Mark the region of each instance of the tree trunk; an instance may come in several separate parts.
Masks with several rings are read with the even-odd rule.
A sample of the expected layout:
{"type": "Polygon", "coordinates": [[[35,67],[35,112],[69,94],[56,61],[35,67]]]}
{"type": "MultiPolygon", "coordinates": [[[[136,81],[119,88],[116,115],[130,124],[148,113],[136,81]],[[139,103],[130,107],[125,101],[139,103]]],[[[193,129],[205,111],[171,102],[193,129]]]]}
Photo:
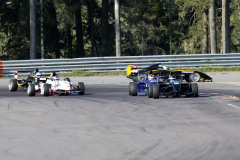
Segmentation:
{"type": "Polygon", "coordinates": [[[223,54],[228,53],[230,53],[230,37],[229,22],[230,24],[229,15],[229,0],[222,0],[222,44],[223,54]]]}
{"type": "Polygon", "coordinates": [[[89,22],[88,31],[91,43],[91,55],[93,58],[96,54],[95,53],[95,37],[94,32],[95,34],[94,29],[95,31],[93,17],[94,10],[93,6],[94,0],[89,0],[87,1],[88,3],[87,2],[88,10],[88,24],[89,22]]]}
{"type": "MultiPolygon", "coordinates": [[[[54,13],[53,14],[55,22],[54,25],[54,33],[55,31],[54,35],[55,39],[54,37],[54,44],[55,54],[55,58],[60,58],[60,46],[59,41],[60,37],[60,33],[57,26],[58,26],[57,16],[56,9],[55,7],[54,9],[54,13]]],[[[54,7],[54,5],[52,6],[54,7]]]]}
{"type": "Polygon", "coordinates": [[[73,58],[72,45],[72,38],[73,40],[72,36],[71,31],[72,33],[71,26],[70,24],[67,24],[67,42],[68,56],[69,58],[73,58]]]}
{"type": "Polygon", "coordinates": [[[213,54],[217,53],[217,37],[216,24],[216,20],[215,5],[215,0],[210,0],[211,2],[211,7],[209,9],[209,23],[210,29],[209,27],[210,31],[210,40],[211,50],[211,54],[213,54]]]}
{"type": "Polygon", "coordinates": [[[207,15],[207,11],[204,11],[203,14],[203,33],[204,31],[203,38],[203,47],[202,52],[203,54],[207,54],[208,52],[208,28],[207,15]]]}
{"type": "Polygon", "coordinates": [[[40,13],[41,11],[40,16],[41,16],[40,21],[41,21],[40,24],[41,22],[40,26],[41,30],[40,28],[41,32],[41,59],[44,59],[45,58],[45,54],[44,39],[44,7],[43,0],[40,0],[40,6],[41,4],[40,9],[40,13]]]}
{"type": "Polygon", "coordinates": [[[102,56],[109,56],[109,29],[108,25],[109,27],[108,14],[108,0],[102,0],[102,39],[101,37],[102,41],[102,56]]]}
{"type": "Polygon", "coordinates": [[[115,0],[114,2],[115,6],[115,26],[116,42],[116,56],[121,56],[121,37],[120,30],[121,32],[120,25],[120,7],[119,0],[115,0]]]}
{"type": "Polygon", "coordinates": [[[82,20],[81,7],[81,5],[79,5],[79,6],[76,10],[75,15],[76,31],[76,36],[77,42],[76,51],[77,57],[84,57],[85,55],[84,51],[83,38],[82,20]]]}
{"type": "Polygon", "coordinates": [[[169,54],[172,55],[172,10],[173,0],[169,0],[169,54]]]}
{"type": "Polygon", "coordinates": [[[36,6],[36,0],[30,0],[30,59],[36,59],[36,14],[35,10],[36,6]]]}

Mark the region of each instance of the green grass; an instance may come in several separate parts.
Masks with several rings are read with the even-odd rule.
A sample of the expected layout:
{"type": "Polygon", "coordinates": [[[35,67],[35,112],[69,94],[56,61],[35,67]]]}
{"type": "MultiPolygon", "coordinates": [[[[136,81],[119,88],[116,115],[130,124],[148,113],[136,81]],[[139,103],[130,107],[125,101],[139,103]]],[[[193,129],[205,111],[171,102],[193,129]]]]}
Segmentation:
{"type": "MultiPolygon", "coordinates": [[[[76,70],[70,73],[65,73],[58,75],[61,77],[78,77],[76,76],[83,77],[100,76],[126,76],[126,71],[122,71],[104,72],[96,72],[82,71],[78,71],[76,70]]],[[[224,72],[224,73],[232,71],[240,71],[240,67],[239,66],[235,66],[228,68],[223,67],[225,66],[220,66],[216,68],[209,67],[205,67],[197,69],[181,68],[174,68],[177,70],[196,70],[202,72],[224,72]]],[[[25,78],[28,76],[19,76],[19,79],[25,78]]],[[[8,76],[7,78],[9,78],[8,76]]]]}
{"type": "Polygon", "coordinates": [[[233,67],[227,68],[223,66],[220,66],[216,68],[208,67],[206,67],[197,69],[198,71],[205,72],[223,72],[236,71],[240,71],[240,67],[239,66],[235,66],[233,67]]]}
{"type": "Polygon", "coordinates": [[[98,76],[113,76],[126,75],[126,71],[122,71],[110,72],[92,72],[84,71],[80,71],[75,70],[75,71],[70,72],[72,73],[64,73],[60,74],[60,78],[61,76],[66,77],[73,77],[78,76],[83,77],[98,76]]]}
{"type": "Polygon", "coordinates": [[[235,66],[227,68],[223,66],[219,66],[215,67],[205,67],[199,68],[195,69],[197,68],[191,69],[193,68],[188,68],[180,67],[174,69],[178,70],[194,70],[202,72],[221,72],[236,71],[240,71],[240,66],[235,66]]]}
{"type": "MultiPolygon", "coordinates": [[[[65,73],[60,75],[60,77],[74,77],[78,76],[82,77],[99,76],[126,76],[126,71],[104,72],[94,72],[82,71],[78,71],[76,70],[70,73],[65,73]]],[[[240,67],[238,66],[228,68],[222,67],[224,66],[220,66],[216,68],[209,67],[205,67],[197,69],[181,68],[175,68],[178,70],[196,70],[202,72],[221,72],[236,71],[240,71],[240,67]]]]}

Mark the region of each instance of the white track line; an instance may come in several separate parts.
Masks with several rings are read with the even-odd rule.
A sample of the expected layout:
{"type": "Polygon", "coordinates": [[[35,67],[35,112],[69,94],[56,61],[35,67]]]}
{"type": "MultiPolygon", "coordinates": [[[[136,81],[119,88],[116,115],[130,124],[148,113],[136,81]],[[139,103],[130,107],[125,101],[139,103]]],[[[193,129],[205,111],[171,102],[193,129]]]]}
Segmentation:
{"type": "Polygon", "coordinates": [[[239,109],[240,109],[240,107],[229,103],[224,103],[224,101],[214,100],[215,101],[219,103],[225,104],[232,107],[239,109]]]}

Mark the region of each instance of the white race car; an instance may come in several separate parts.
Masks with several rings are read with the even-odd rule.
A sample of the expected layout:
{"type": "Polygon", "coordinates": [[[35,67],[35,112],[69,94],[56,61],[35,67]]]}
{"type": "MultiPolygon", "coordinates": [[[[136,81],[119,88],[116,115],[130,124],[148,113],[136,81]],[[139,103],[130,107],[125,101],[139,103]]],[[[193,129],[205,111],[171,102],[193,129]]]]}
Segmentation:
{"type": "Polygon", "coordinates": [[[27,90],[28,96],[36,96],[34,95],[38,92],[40,92],[41,95],[46,96],[59,94],[57,95],[68,95],[74,93],[78,93],[78,95],[84,95],[85,93],[85,86],[83,82],[78,82],[78,85],[73,85],[69,78],[60,79],[54,72],[50,77],[51,78],[45,78],[45,81],[44,78],[37,78],[35,79],[35,83],[29,84],[28,83],[28,88],[27,90]]]}

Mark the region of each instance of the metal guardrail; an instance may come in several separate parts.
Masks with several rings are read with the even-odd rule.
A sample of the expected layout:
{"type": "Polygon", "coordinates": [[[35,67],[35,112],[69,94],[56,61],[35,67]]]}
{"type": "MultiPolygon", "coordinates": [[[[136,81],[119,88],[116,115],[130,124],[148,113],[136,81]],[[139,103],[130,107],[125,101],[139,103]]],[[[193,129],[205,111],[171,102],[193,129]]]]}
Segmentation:
{"type": "Polygon", "coordinates": [[[167,65],[170,67],[174,67],[197,68],[201,67],[232,66],[240,66],[240,53],[233,53],[231,54],[208,54],[174,55],[169,55],[147,56],[134,56],[112,57],[99,57],[85,58],[63,59],[50,59],[24,60],[6,61],[2,61],[2,74],[6,75],[11,74],[16,70],[21,71],[32,71],[37,68],[43,72],[50,72],[54,71],[59,72],[69,72],[75,70],[87,71],[102,72],[106,72],[114,70],[124,70],[128,67],[126,66],[131,64],[140,66],[138,68],[143,68],[156,63],[160,63],[163,65],[167,65]]]}

